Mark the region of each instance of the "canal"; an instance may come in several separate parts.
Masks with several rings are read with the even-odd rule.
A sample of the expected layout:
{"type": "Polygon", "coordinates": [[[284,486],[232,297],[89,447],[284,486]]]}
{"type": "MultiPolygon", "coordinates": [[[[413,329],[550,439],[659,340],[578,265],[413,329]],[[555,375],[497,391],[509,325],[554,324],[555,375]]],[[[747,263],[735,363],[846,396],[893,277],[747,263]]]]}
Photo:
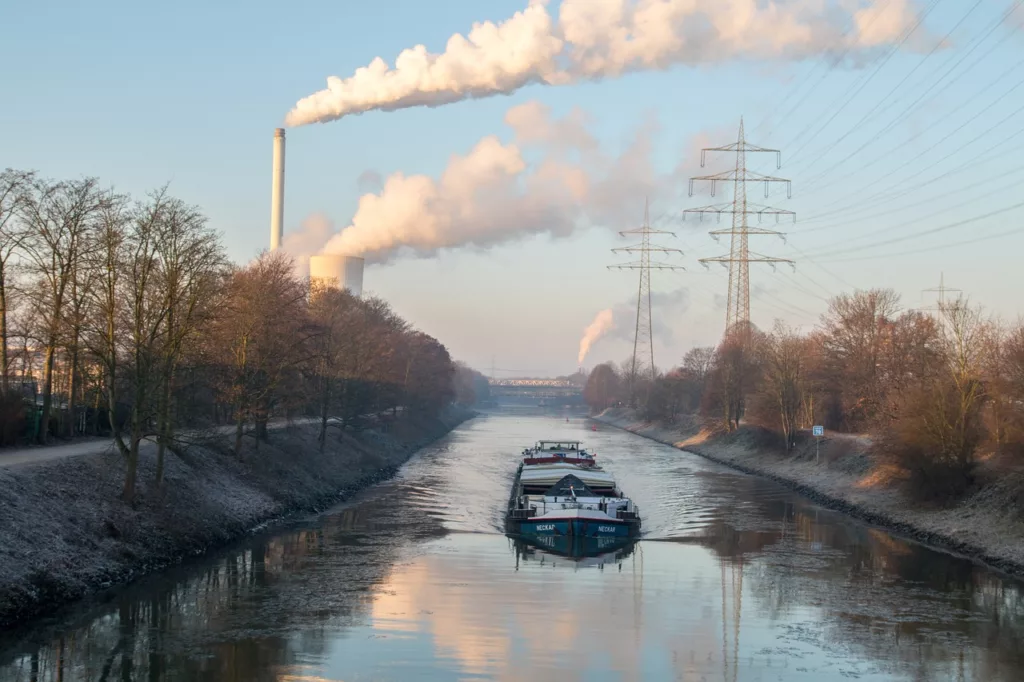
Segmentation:
{"type": "Polygon", "coordinates": [[[779,486],[605,426],[594,433],[585,419],[511,411],[473,419],[411,460],[395,478],[326,513],[277,526],[223,551],[120,589],[14,633],[0,634],[0,681],[152,680],[345,680],[676,680],[746,682],[861,680],[1021,680],[1024,669],[1024,608],[1020,583],[959,558],[933,551],[818,507],[779,486]],[[643,541],[619,551],[577,562],[518,545],[501,533],[503,511],[518,453],[538,438],[582,439],[639,505],[645,522],[643,541]]]}

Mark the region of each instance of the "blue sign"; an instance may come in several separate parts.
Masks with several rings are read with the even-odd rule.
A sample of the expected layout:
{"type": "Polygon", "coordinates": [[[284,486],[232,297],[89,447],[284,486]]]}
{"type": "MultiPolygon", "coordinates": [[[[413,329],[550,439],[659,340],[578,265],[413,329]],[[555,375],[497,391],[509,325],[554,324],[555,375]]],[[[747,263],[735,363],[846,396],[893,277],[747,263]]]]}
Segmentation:
{"type": "Polygon", "coordinates": [[[818,437],[823,436],[824,431],[823,426],[819,425],[813,425],[813,436],[818,437]]]}

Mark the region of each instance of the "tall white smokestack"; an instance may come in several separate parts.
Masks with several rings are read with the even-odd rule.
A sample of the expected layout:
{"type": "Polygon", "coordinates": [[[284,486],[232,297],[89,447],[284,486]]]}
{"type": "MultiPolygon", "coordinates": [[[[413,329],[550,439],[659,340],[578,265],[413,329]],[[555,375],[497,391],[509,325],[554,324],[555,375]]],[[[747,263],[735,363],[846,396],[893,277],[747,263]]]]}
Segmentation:
{"type": "Polygon", "coordinates": [[[271,222],[270,250],[275,250],[280,247],[283,237],[284,195],[285,142],[285,129],[277,128],[274,135],[271,222]]]}

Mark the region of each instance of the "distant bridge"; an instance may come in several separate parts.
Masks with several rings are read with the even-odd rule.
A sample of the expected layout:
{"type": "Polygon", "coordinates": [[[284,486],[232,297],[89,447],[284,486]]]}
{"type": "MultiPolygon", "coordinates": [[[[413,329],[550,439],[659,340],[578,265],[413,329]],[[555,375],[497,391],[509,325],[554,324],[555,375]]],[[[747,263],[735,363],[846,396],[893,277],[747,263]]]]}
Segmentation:
{"type": "Polygon", "coordinates": [[[488,379],[492,396],[501,396],[547,400],[554,399],[560,401],[567,398],[571,402],[576,402],[581,399],[582,389],[567,380],[539,378],[494,379],[488,379]]]}
{"type": "Polygon", "coordinates": [[[574,388],[573,384],[566,380],[550,379],[519,378],[517,379],[495,379],[493,378],[488,380],[491,387],[522,387],[545,388],[574,388]]]}

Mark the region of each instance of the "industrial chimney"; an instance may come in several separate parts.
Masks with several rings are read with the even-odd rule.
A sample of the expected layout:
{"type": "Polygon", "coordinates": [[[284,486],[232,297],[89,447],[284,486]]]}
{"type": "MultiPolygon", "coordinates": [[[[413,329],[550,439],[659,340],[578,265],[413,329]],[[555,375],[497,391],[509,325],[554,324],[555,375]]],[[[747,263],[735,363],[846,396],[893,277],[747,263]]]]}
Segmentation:
{"type": "Polygon", "coordinates": [[[270,251],[278,249],[281,244],[283,236],[284,196],[285,141],[285,132],[284,128],[277,128],[274,135],[271,222],[270,251]]]}

